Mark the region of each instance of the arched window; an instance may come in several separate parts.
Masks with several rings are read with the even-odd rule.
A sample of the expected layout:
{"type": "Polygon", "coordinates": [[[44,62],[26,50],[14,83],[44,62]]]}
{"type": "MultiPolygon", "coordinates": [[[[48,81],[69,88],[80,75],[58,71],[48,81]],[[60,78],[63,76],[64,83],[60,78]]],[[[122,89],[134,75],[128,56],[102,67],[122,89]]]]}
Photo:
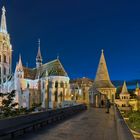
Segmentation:
{"type": "Polygon", "coordinates": [[[0,56],[0,63],[1,61],[1,54],[0,56]]]}
{"type": "Polygon", "coordinates": [[[6,63],[6,55],[5,54],[3,55],[4,63],[6,63]]]}
{"type": "Polygon", "coordinates": [[[59,101],[58,100],[58,94],[56,90],[54,94],[55,96],[55,102],[59,101]]]}
{"type": "Polygon", "coordinates": [[[58,88],[58,81],[56,81],[55,84],[55,88],[58,88]]]}

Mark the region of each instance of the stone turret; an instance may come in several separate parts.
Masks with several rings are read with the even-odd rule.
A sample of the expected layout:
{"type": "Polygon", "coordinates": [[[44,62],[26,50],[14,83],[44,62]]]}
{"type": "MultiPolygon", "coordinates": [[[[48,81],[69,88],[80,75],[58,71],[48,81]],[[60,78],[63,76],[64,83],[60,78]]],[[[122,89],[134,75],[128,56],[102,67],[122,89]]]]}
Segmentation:
{"type": "Polygon", "coordinates": [[[110,79],[106,63],[104,55],[104,51],[102,49],[101,54],[101,55],[99,63],[97,70],[95,79],[93,84],[93,88],[97,90],[106,96],[106,98],[110,99],[111,102],[114,102],[116,90],[115,86],[113,85],[110,79]]]}
{"type": "Polygon", "coordinates": [[[123,102],[123,106],[129,106],[129,103],[130,95],[127,88],[125,80],[124,82],[121,93],[120,94],[120,98],[123,102]]]}

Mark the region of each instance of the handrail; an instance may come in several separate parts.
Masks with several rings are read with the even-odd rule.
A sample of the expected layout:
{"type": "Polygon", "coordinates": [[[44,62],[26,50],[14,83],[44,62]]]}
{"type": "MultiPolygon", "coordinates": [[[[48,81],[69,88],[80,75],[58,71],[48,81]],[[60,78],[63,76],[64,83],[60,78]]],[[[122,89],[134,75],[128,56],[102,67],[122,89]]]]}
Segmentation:
{"type": "Polygon", "coordinates": [[[118,140],[135,140],[135,139],[131,131],[125,121],[121,114],[119,109],[118,109],[117,105],[114,106],[115,110],[115,117],[117,130],[118,140]]]}

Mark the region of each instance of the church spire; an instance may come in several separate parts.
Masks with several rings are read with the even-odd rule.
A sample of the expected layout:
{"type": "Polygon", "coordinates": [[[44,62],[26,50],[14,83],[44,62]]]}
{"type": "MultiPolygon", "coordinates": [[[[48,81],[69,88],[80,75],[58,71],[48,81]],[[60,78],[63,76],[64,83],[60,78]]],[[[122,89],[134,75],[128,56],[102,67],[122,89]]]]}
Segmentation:
{"type": "Polygon", "coordinates": [[[0,32],[7,34],[7,31],[6,18],[5,14],[6,12],[4,5],[2,8],[2,12],[1,21],[0,32]]]}
{"type": "Polygon", "coordinates": [[[121,94],[128,93],[128,89],[127,88],[125,80],[122,88],[121,94]]]}
{"type": "Polygon", "coordinates": [[[109,76],[107,67],[104,55],[104,50],[102,48],[101,52],[101,55],[98,67],[95,80],[96,81],[106,80],[110,81],[110,77],[109,76]]]}
{"type": "Polygon", "coordinates": [[[22,71],[23,70],[22,59],[21,60],[21,55],[19,55],[19,59],[17,65],[16,64],[16,69],[14,70],[18,71],[22,71]]]}
{"type": "Polygon", "coordinates": [[[139,89],[139,83],[137,81],[136,88],[137,89],[139,89]]]}
{"type": "Polygon", "coordinates": [[[40,49],[40,38],[38,41],[38,51],[36,59],[36,66],[37,68],[41,66],[42,64],[42,57],[40,49]]]}
{"type": "Polygon", "coordinates": [[[19,60],[18,64],[19,68],[22,68],[23,65],[22,64],[21,53],[19,56],[19,60]]]}

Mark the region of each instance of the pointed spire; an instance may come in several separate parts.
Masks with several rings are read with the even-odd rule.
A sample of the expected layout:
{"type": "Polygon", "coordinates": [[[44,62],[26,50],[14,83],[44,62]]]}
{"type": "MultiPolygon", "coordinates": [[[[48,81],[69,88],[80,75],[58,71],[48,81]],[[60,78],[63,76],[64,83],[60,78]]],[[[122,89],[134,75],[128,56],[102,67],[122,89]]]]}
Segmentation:
{"type": "Polygon", "coordinates": [[[40,39],[38,39],[38,51],[36,59],[36,66],[37,68],[41,66],[42,64],[42,58],[40,48],[40,39]]]}
{"type": "Polygon", "coordinates": [[[40,48],[40,39],[38,39],[38,51],[36,59],[41,59],[42,61],[42,58],[40,48]]]}
{"type": "Polygon", "coordinates": [[[121,94],[128,93],[128,89],[127,88],[125,80],[122,88],[121,94]]]}
{"type": "Polygon", "coordinates": [[[57,59],[59,59],[59,52],[57,55],[57,59]]]}
{"type": "Polygon", "coordinates": [[[137,81],[136,88],[137,89],[139,89],[139,83],[137,81]]]}
{"type": "Polygon", "coordinates": [[[20,53],[19,58],[18,67],[21,68],[22,68],[23,65],[22,64],[21,54],[20,53]]]}
{"type": "Polygon", "coordinates": [[[0,32],[7,34],[7,31],[6,18],[5,14],[6,12],[4,5],[2,8],[2,12],[1,21],[0,32]]]}
{"type": "Polygon", "coordinates": [[[106,80],[110,81],[110,77],[109,76],[107,67],[104,55],[104,52],[102,48],[101,53],[101,55],[98,67],[96,75],[95,81],[106,80]]]}
{"type": "Polygon", "coordinates": [[[23,69],[22,60],[21,59],[21,55],[19,55],[19,59],[17,63],[16,68],[15,70],[18,71],[20,70],[21,72],[23,69]]]}

